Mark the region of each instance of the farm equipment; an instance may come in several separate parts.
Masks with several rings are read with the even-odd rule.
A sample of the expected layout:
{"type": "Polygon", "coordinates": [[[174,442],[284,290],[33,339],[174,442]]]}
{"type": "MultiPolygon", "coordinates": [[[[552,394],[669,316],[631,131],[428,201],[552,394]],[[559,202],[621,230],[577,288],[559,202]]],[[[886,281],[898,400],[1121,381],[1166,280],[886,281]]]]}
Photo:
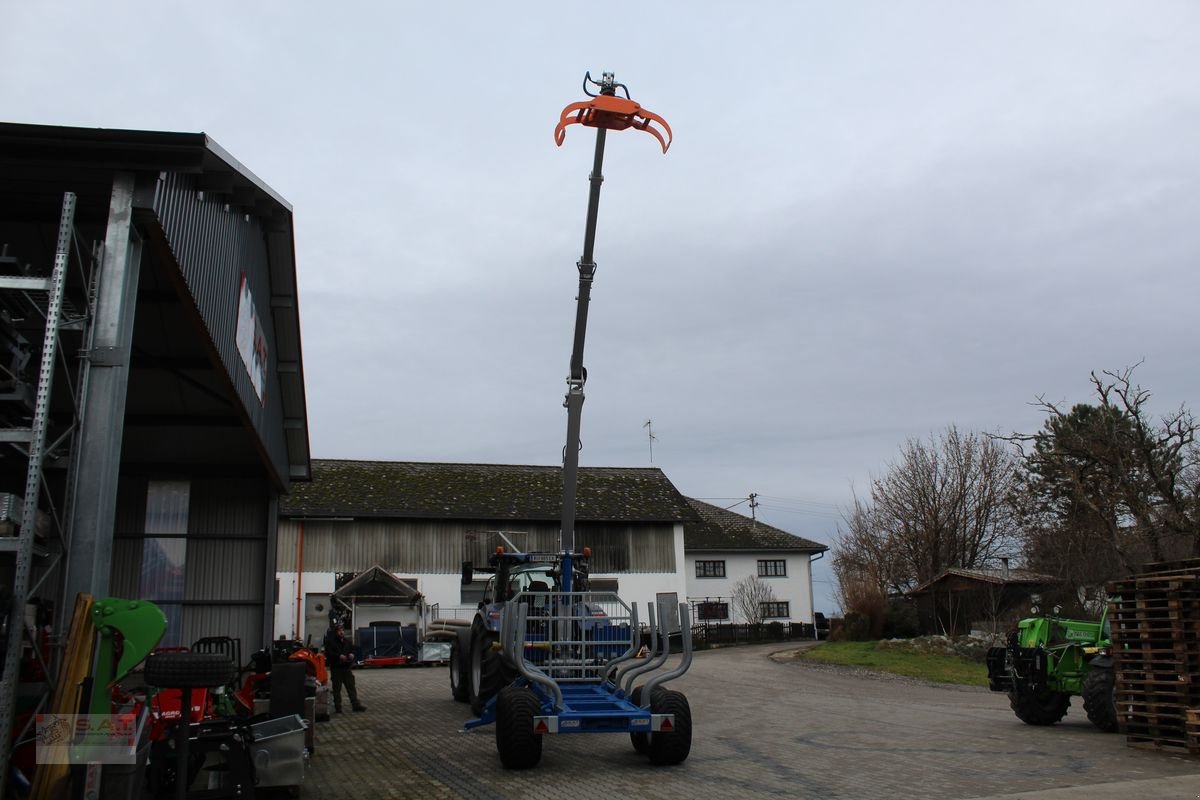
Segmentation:
{"type": "Polygon", "coordinates": [[[1088,719],[1100,730],[1110,733],[1117,730],[1114,665],[1106,610],[1099,621],[1082,621],[1061,618],[1056,614],[1023,619],[1009,635],[1006,646],[990,648],[987,657],[989,689],[1008,692],[1011,707],[1018,718],[1029,725],[1053,725],[1066,715],[1072,696],[1081,696],[1088,719]]]}
{"type": "MultiPolygon", "coordinates": [[[[647,611],[651,641],[648,656],[643,652],[637,606],[626,605],[616,594],[588,590],[589,549],[575,550],[576,497],[585,373],[583,358],[590,291],[596,269],[593,257],[606,131],[632,128],[653,134],[666,154],[673,134],[664,120],[631,100],[627,88],[606,72],[599,82],[584,77],[584,91],[591,98],[565,107],[554,133],[556,144],[563,144],[566,126],[577,123],[597,130],[582,254],[577,264],[579,276],[575,326],[565,402],[568,418],[563,471],[563,495],[559,550],[553,553],[525,553],[498,547],[488,563],[494,573],[470,628],[461,628],[450,652],[451,689],[455,700],[469,701],[476,717],[463,725],[467,730],[495,722],[499,759],[507,769],[527,769],[541,761],[543,735],[558,733],[628,732],[635,749],[660,765],[678,764],[688,757],[691,744],[691,714],[686,696],[663,685],[685,673],[692,662],[688,608],[674,595],[664,595],[647,611]],[[683,655],[673,669],[661,671],[668,659],[670,633],[681,630],[683,655]]],[[[473,565],[467,562],[463,570],[464,585],[473,579],[473,565]]]]}

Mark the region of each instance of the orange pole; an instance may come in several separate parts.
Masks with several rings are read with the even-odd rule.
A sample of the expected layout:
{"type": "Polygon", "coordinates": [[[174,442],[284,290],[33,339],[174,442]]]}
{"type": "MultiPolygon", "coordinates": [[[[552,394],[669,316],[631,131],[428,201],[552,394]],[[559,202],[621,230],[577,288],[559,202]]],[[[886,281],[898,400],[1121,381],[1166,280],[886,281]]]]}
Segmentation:
{"type": "Polygon", "coordinates": [[[303,541],[304,525],[303,521],[298,521],[298,528],[297,580],[296,587],[296,619],[294,631],[294,638],[299,640],[301,633],[301,616],[303,612],[302,587],[303,559],[303,541]]]}

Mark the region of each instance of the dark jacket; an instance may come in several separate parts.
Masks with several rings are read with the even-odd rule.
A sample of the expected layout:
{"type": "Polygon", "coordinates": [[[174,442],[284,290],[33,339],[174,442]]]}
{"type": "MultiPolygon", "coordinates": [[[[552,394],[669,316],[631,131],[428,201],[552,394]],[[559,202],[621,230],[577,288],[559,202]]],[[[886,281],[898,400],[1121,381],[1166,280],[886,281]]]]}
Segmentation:
{"type": "Polygon", "coordinates": [[[351,668],[355,659],[354,648],[348,637],[344,641],[338,637],[335,631],[331,630],[327,634],[324,641],[324,647],[326,666],[330,669],[347,669],[351,668]],[[349,655],[349,659],[344,661],[340,659],[342,655],[349,655]]]}

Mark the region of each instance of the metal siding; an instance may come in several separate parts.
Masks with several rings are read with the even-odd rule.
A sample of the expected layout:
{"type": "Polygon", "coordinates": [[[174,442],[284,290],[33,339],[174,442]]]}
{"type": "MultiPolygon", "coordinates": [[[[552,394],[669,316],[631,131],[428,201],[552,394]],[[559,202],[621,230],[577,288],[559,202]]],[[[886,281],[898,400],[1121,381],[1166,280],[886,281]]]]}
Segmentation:
{"type": "Polygon", "coordinates": [[[140,598],[140,579],[144,542],[142,538],[132,539],[115,539],[113,543],[113,559],[110,578],[110,592],[112,596],[129,599],[140,598]]]}
{"type": "Polygon", "coordinates": [[[203,637],[216,636],[228,636],[240,639],[243,662],[248,662],[250,655],[263,644],[261,608],[257,605],[216,605],[212,606],[185,606],[183,612],[183,635],[181,640],[186,646],[203,637]]]}
{"type": "Polygon", "coordinates": [[[123,477],[119,478],[117,505],[114,526],[115,535],[131,535],[144,533],[145,525],[147,490],[148,481],[144,478],[123,477]]]}
{"type": "Polygon", "coordinates": [[[199,478],[192,481],[192,505],[188,528],[189,536],[197,537],[212,536],[235,536],[262,539],[268,538],[267,519],[271,492],[265,482],[252,479],[219,479],[199,478]]]}
{"type": "Polygon", "coordinates": [[[201,196],[195,176],[168,172],[160,181],[155,200],[155,212],[210,337],[246,411],[278,475],[286,486],[289,472],[283,424],[282,399],[277,373],[278,352],[273,315],[266,234],[258,218],[252,214],[247,222],[244,213],[210,193],[201,196]],[[241,273],[245,272],[270,352],[264,380],[264,401],[260,404],[236,345],[236,323],[241,273]]]}
{"type": "MultiPolygon", "coordinates": [[[[428,574],[458,573],[464,559],[483,565],[501,539],[483,534],[468,540],[468,533],[515,528],[512,522],[356,520],[348,522],[304,521],[303,564],[304,572],[356,572],[378,565],[389,571],[428,574]]],[[[674,531],[671,525],[622,526],[618,525],[580,525],[579,545],[592,547],[594,572],[670,572],[675,570],[674,531]]],[[[281,520],[278,527],[277,571],[296,572],[298,563],[299,521],[281,520]]],[[[559,527],[553,523],[536,523],[518,526],[529,535],[513,539],[515,544],[527,551],[557,551],[559,527]]]]}
{"type": "Polygon", "coordinates": [[[189,537],[187,547],[184,602],[199,601],[236,602],[250,604],[261,610],[263,599],[263,577],[265,566],[265,540],[204,539],[189,537]]]}

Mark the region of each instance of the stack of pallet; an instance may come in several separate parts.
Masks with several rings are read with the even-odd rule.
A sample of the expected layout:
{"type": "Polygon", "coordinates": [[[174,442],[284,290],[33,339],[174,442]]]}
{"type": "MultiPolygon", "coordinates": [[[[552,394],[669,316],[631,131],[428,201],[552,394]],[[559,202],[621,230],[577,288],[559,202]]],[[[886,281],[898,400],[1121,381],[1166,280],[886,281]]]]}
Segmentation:
{"type": "Polygon", "coordinates": [[[1110,584],[1110,617],[1116,674],[1116,701],[1120,726],[1130,745],[1155,747],[1200,754],[1200,558],[1186,561],[1151,564],[1136,576],[1110,584]]]}

